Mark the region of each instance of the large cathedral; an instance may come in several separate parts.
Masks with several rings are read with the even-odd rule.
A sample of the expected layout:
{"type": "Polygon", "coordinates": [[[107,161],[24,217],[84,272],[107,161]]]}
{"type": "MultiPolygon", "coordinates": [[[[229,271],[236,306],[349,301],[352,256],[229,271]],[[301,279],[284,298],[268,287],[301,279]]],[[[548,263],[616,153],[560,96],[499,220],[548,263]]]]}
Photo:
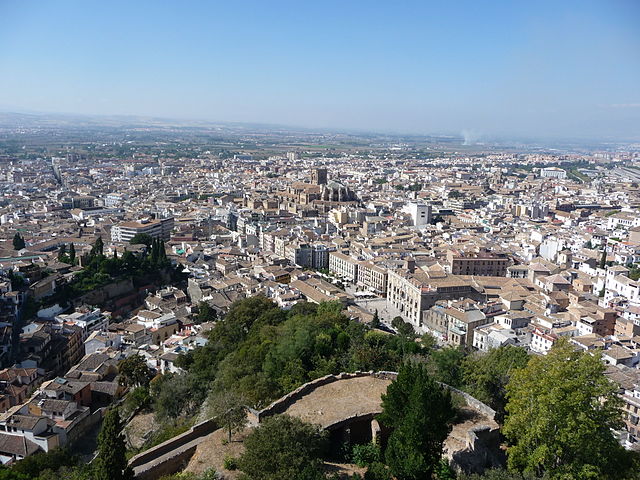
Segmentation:
{"type": "Polygon", "coordinates": [[[327,182],[327,184],[321,185],[320,197],[319,200],[333,202],[347,202],[356,201],[357,199],[353,191],[346,186],[338,182],[332,180],[327,182]]]}

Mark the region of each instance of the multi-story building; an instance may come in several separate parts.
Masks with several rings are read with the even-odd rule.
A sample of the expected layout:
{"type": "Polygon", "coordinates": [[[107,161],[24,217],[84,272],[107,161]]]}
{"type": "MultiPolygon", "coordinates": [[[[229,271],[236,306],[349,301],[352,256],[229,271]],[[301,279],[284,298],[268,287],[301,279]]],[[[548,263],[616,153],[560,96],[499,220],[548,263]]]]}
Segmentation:
{"type": "Polygon", "coordinates": [[[605,293],[604,298],[605,302],[608,302],[615,297],[624,297],[632,305],[640,305],[640,282],[635,281],[628,277],[629,270],[621,265],[607,268],[605,280],[605,293]]]}
{"type": "Polygon", "coordinates": [[[121,205],[124,199],[124,195],[117,193],[108,193],[104,198],[104,203],[105,207],[117,207],[121,205]]]}
{"type": "Polygon", "coordinates": [[[38,452],[47,452],[59,446],[60,444],[60,437],[53,432],[53,422],[45,416],[36,416],[17,413],[0,420],[0,462],[4,465],[11,464],[26,457],[34,454],[38,452]]]}
{"type": "Polygon", "coordinates": [[[389,270],[387,285],[387,304],[399,311],[404,320],[410,323],[419,331],[426,331],[422,319],[423,313],[439,300],[456,299],[463,297],[477,297],[478,293],[469,282],[441,271],[435,272],[428,272],[411,266],[411,269],[389,270]]]}
{"type": "Polygon", "coordinates": [[[431,222],[432,210],[432,206],[422,203],[412,202],[407,204],[404,210],[409,213],[411,217],[413,226],[420,226],[427,225],[431,222]]]}
{"type": "Polygon", "coordinates": [[[631,228],[640,226],[640,215],[637,213],[624,211],[615,213],[607,217],[607,223],[606,228],[609,230],[614,230],[618,228],[629,230],[631,228]]]}
{"type": "Polygon", "coordinates": [[[335,251],[329,253],[329,271],[347,281],[352,282],[356,282],[358,274],[358,261],[342,253],[335,251]]]}
{"type": "Polygon", "coordinates": [[[83,332],[82,339],[83,343],[86,340],[90,333],[94,331],[107,330],[109,323],[109,317],[103,314],[100,309],[92,309],[94,310],[81,311],[77,311],[70,314],[61,314],[56,316],[55,318],[59,323],[77,326],[81,328],[83,332]]]}
{"type": "Polygon", "coordinates": [[[72,208],[78,208],[83,209],[90,208],[94,207],[96,198],[88,195],[82,196],[75,196],[71,197],[71,202],[72,208]]]}
{"type": "Polygon", "coordinates": [[[621,399],[623,403],[623,413],[624,429],[621,436],[621,442],[626,448],[633,449],[637,446],[640,439],[640,372],[637,368],[619,367],[609,366],[604,374],[612,381],[619,386],[618,395],[621,399]]]}
{"type": "Polygon", "coordinates": [[[329,253],[335,249],[335,247],[329,247],[323,244],[317,244],[313,245],[305,244],[299,244],[296,243],[285,246],[285,256],[291,263],[299,266],[312,268],[320,270],[329,268],[329,253]]]}
{"type": "Polygon", "coordinates": [[[379,266],[370,261],[363,261],[358,263],[357,274],[357,286],[382,296],[386,296],[387,288],[387,280],[388,276],[387,269],[379,266]]]}
{"type": "Polygon", "coordinates": [[[147,234],[154,238],[159,238],[164,241],[169,241],[174,225],[174,220],[171,216],[170,218],[136,222],[125,222],[118,225],[114,225],[111,230],[111,239],[115,242],[129,242],[135,236],[139,234],[147,234]]]}
{"type": "Polygon", "coordinates": [[[455,275],[495,276],[506,276],[507,270],[511,262],[509,258],[505,255],[488,252],[463,252],[459,250],[451,249],[447,251],[447,261],[450,272],[455,275]]]}
{"type": "Polygon", "coordinates": [[[423,313],[423,325],[425,329],[445,343],[456,347],[461,346],[470,349],[474,342],[474,331],[476,328],[491,322],[491,317],[487,316],[483,311],[471,304],[462,303],[458,306],[444,305],[438,304],[423,313]]]}
{"type": "Polygon", "coordinates": [[[567,172],[561,168],[553,167],[548,167],[544,168],[541,168],[540,173],[540,178],[546,178],[567,179],[567,172]]]}

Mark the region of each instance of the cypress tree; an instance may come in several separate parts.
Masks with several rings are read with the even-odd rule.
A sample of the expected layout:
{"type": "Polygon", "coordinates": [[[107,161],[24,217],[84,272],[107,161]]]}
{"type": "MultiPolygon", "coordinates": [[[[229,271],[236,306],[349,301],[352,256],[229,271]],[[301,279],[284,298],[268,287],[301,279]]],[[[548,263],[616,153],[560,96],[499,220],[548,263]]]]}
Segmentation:
{"type": "Polygon", "coordinates": [[[57,257],[59,261],[63,261],[66,260],[67,254],[66,248],[66,244],[63,244],[60,248],[57,257]]]}
{"type": "Polygon", "coordinates": [[[455,415],[450,392],[436,382],[423,364],[406,364],[401,367],[397,379],[387,388],[387,393],[382,396],[383,413],[378,418],[385,426],[393,429],[385,454],[386,462],[394,476],[399,480],[414,480],[430,478],[439,466],[443,452],[443,444],[451,429],[451,423],[455,415]]]}
{"type": "Polygon", "coordinates": [[[103,256],[104,246],[104,245],[103,241],[101,237],[97,237],[99,238],[96,241],[96,252],[99,256],[103,256]]]}
{"type": "Polygon", "coordinates": [[[373,328],[379,328],[381,323],[380,320],[378,310],[376,309],[374,313],[372,321],[370,325],[373,328]]]}
{"type": "Polygon", "coordinates": [[[101,237],[98,237],[92,248],[91,252],[91,256],[94,257],[99,256],[103,256],[104,247],[104,243],[101,237]]]}
{"type": "Polygon", "coordinates": [[[158,241],[159,243],[159,258],[162,264],[166,264],[167,260],[167,258],[165,246],[164,241],[159,239],[158,241]]]}
{"type": "Polygon", "coordinates": [[[74,243],[73,245],[73,241],[70,245],[69,250],[69,258],[70,262],[72,265],[75,264],[76,258],[76,253],[74,243]]]}
{"type": "Polygon", "coordinates": [[[93,463],[93,480],[129,480],[133,478],[132,472],[128,465],[126,457],[126,447],[123,432],[123,425],[119,413],[117,409],[110,409],[105,416],[101,430],[98,437],[98,454],[93,463]]]}
{"type": "Polygon", "coordinates": [[[24,249],[26,245],[24,239],[19,232],[16,232],[13,239],[13,244],[14,250],[19,250],[24,249]]]}
{"type": "Polygon", "coordinates": [[[151,249],[151,261],[154,266],[158,264],[159,256],[159,250],[158,239],[154,238],[152,242],[151,249]]]}

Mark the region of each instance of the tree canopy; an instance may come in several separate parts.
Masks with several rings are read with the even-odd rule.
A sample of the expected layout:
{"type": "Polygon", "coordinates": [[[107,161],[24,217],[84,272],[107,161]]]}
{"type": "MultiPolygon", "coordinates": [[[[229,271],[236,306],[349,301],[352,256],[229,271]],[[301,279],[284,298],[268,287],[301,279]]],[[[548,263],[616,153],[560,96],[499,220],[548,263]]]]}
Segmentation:
{"type": "MultiPolygon", "coordinates": [[[[225,317],[217,321],[215,326],[208,334],[208,344],[180,357],[178,364],[185,369],[195,385],[204,386],[204,391],[193,390],[191,394],[201,396],[199,403],[203,402],[209,384],[214,392],[233,390],[246,399],[248,406],[261,407],[306,382],[324,375],[357,370],[395,370],[401,362],[403,347],[398,337],[370,329],[364,325],[351,321],[341,313],[341,303],[326,303],[318,305],[299,303],[287,312],[282,310],[262,295],[235,302],[225,317]]],[[[410,341],[405,348],[410,354],[422,351],[420,345],[410,341]]]]}
{"type": "Polygon", "coordinates": [[[201,301],[198,305],[198,313],[196,318],[198,323],[202,323],[214,321],[218,318],[217,311],[210,305],[205,301],[201,301]]]}
{"type": "Polygon", "coordinates": [[[154,239],[154,238],[149,235],[150,234],[143,233],[137,233],[137,234],[133,236],[129,242],[130,244],[134,245],[139,244],[143,244],[149,247],[152,243],[154,239]]]}
{"type": "Polygon", "coordinates": [[[566,340],[557,343],[546,356],[532,357],[525,367],[514,371],[506,388],[507,398],[506,411],[507,415],[503,432],[511,444],[508,450],[508,465],[511,470],[522,471],[539,475],[548,474],[553,478],[572,479],[616,479],[624,478],[626,455],[611,431],[621,426],[620,401],[616,394],[617,388],[604,375],[605,366],[598,355],[575,350],[566,340]]]}
{"type": "Polygon", "coordinates": [[[128,387],[147,386],[152,377],[151,371],[143,357],[137,353],[136,355],[132,355],[122,360],[118,363],[119,383],[128,387]]]}
{"type": "Polygon", "coordinates": [[[123,426],[118,410],[114,408],[107,411],[103,421],[102,427],[98,436],[98,454],[92,465],[92,480],[132,480],[133,474],[127,463],[125,441],[123,431],[123,426]]]}
{"type": "Polygon", "coordinates": [[[20,233],[16,232],[13,238],[13,246],[14,250],[21,250],[25,248],[26,244],[24,239],[20,233]]]}
{"type": "Polygon", "coordinates": [[[385,454],[385,459],[393,475],[399,480],[418,480],[430,478],[439,467],[443,452],[443,445],[451,429],[451,424],[455,415],[450,392],[444,387],[437,383],[423,363],[410,362],[404,364],[400,369],[396,380],[390,384],[382,398],[383,413],[378,418],[382,424],[393,429],[385,454]]]}
{"type": "Polygon", "coordinates": [[[464,388],[464,383],[462,366],[465,353],[462,348],[448,347],[436,350],[433,350],[429,356],[428,363],[429,370],[436,380],[456,388],[464,388]]]}
{"type": "Polygon", "coordinates": [[[228,390],[221,392],[213,392],[214,394],[210,396],[208,400],[209,412],[219,425],[227,430],[229,443],[232,439],[232,435],[235,431],[239,431],[245,426],[247,421],[246,414],[245,399],[233,391],[228,390]]]}
{"type": "Polygon", "coordinates": [[[245,450],[239,461],[239,465],[248,480],[280,480],[285,479],[308,480],[317,480],[326,479],[321,469],[322,457],[326,451],[328,444],[326,435],[319,427],[308,424],[297,418],[284,415],[279,415],[268,418],[247,437],[244,442],[245,450]]]}
{"type": "Polygon", "coordinates": [[[526,366],[530,357],[524,348],[512,346],[504,346],[492,350],[485,354],[476,353],[465,358],[463,362],[463,376],[467,391],[474,397],[488,405],[496,411],[496,419],[500,422],[504,419],[506,399],[506,386],[515,371],[526,366]]]}

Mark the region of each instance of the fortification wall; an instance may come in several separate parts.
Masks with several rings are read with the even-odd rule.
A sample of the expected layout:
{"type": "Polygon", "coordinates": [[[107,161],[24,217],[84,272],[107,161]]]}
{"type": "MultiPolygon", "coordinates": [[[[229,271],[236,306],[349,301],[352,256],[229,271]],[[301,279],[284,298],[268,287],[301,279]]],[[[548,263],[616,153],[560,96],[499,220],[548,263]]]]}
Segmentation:
{"type": "Polygon", "coordinates": [[[248,416],[250,424],[254,425],[258,424],[267,417],[285,412],[289,407],[304,396],[318,388],[337,381],[369,376],[394,380],[398,374],[394,372],[362,372],[358,371],[353,373],[342,373],[335,375],[327,375],[311,381],[299,387],[288,394],[275,401],[267,407],[260,411],[250,410],[248,416]]]}
{"type": "Polygon", "coordinates": [[[463,397],[467,403],[467,404],[488,417],[493,420],[495,420],[496,411],[491,408],[487,405],[467,393],[462,391],[443,383],[440,384],[447,388],[451,391],[463,397]]]}
{"type": "MultiPolygon", "coordinates": [[[[176,472],[191,458],[198,444],[204,437],[217,429],[216,424],[211,419],[196,425],[186,432],[131,458],[129,464],[134,470],[137,478],[143,480],[151,479],[176,472]]],[[[296,402],[306,395],[321,387],[338,381],[369,376],[391,380],[397,379],[397,372],[358,372],[324,376],[303,385],[272,403],[260,411],[249,409],[247,417],[250,425],[256,426],[270,416],[283,413],[296,402]]],[[[473,471],[476,464],[487,463],[499,463],[494,461],[488,461],[489,453],[499,436],[498,431],[488,427],[470,430],[467,434],[465,451],[458,454],[452,459],[458,464],[472,464],[467,469],[473,471]],[[474,460],[466,459],[470,455],[474,460]]],[[[495,410],[466,393],[445,384],[440,384],[464,398],[468,405],[491,419],[495,418],[495,410]]],[[[375,412],[344,418],[328,427],[329,430],[340,428],[354,422],[374,419],[375,412]]]]}
{"type": "Polygon", "coordinates": [[[217,429],[216,423],[212,420],[207,420],[194,426],[187,431],[170,439],[131,458],[128,465],[133,468],[153,462],[161,457],[179,449],[187,444],[211,433],[217,429]]]}
{"type": "Polygon", "coordinates": [[[183,469],[196,451],[197,445],[193,445],[173,451],[159,459],[153,462],[148,463],[134,469],[135,478],[139,480],[154,480],[167,475],[171,475],[183,469]]]}
{"type": "Polygon", "coordinates": [[[101,304],[112,298],[134,290],[134,286],[131,279],[126,279],[110,283],[85,294],[76,300],[81,303],[96,304],[101,304]]]}
{"type": "Polygon", "coordinates": [[[506,459],[505,452],[500,448],[501,444],[501,440],[500,431],[496,428],[493,429],[488,426],[478,426],[467,431],[467,444],[465,449],[445,455],[450,461],[453,468],[457,471],[461,471],[468,474],[473,473],[483,473],[486,469],[493,468],[503,468],[506,463],[506,459]]]}

